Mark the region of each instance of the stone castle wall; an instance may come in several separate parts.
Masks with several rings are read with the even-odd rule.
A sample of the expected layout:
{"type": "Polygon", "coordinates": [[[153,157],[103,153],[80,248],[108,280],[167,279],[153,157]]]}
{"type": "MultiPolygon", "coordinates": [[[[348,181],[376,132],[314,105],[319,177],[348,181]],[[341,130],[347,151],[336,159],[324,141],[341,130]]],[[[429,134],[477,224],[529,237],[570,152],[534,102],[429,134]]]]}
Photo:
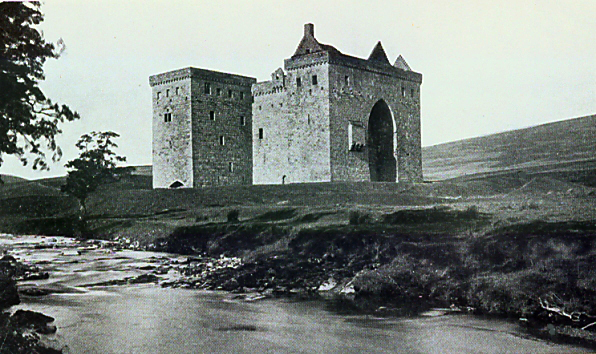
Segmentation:
{"type": "Polygon", "coordinates": [[[240,184],[252,184],[252,142],[251,135],[252,115],[251,108],[252,98],[250,89],[256,79],[236,75],[194,68],[186,68],[150,77],[150,83],[153,88],[153,177],[153,188],[168,188],[178,181],[184,187],[193,187],[240,184]],[[172,111],[171,122],[163,115],[172,111]]]}
{"type": "Polygon", "coordinates": [[[177,182],[186,187],[194,187],[245,184],[269,184],[342,181],[422,181],[420,114],[420,89],[422,75],[412,71],[400,55],[394,66],[390,64],[379,42],[367,60],[343,54],[331,46],[319,43],[314,37],[314,25],[306,24],[303,38],[292,57],[284,61],[284,68],[274,72],[270,81],[257,83],[254,78],[194,68],[183,69],[149,77],[153,91],[153,152],[154,188],[166,188],[177,182]]]}
{"type": "MultiPolygon", "coordinates": [[[[254,122],[253,129],[253,183],[259,184],[299,183],[304,182],[322,182],[331,181],[329,157],[329,105],[327,70],[325,65],[312,65],[299,68],[294,68],[278,80],[274,80],[256,84],[253,89],[254,98],[253,115],[254,122]],[[313,84],[313,75],[317,75],[317,84],[313,84]],[[262,139],[258,136],[261,128],[263,133],[262,139]],[[296,85],[299,77],[301,82],[300,86],[296,85]]],[[[284,72],[278,71],[280,75],[284,72]]]]}
{"type": "Polygon", "coordinates": [[[389,105],[395,123],[396,137],[397,174],[399,181],[422,181],[420,115],[420,78],[414,78],[394,72],[387,73],[380,70],[373,70],[339,63],[330,65],[330,83],[332,88],[330,95],[331,164],[332,179],[336,181],[370,181],[367,139],[371,109],[380,99],[389,105]],[[350,149],[354,143],[364,145],[362,149],[350,149]],[[350,124],[352,141],[349,140],[350,136],[349,129],[350,124]]]}
{"type": "Polygon", "coordinates": [[[153,115],[153,188],[169,188],[173,183],[178,182],[187,187],[193,186],[192,146],[191,111],[191,81],[190,70],[182,69],[150,77],[150,83],[152,87],[153,115]],[[171,114],[168,120],[166,114],[171,114]]]}
{"type": "Polygon", "coordinates": [[[228,74],[217,73],[205,70],[193,69],[192,86],[192,118],[193,122],[192,131],[193,139],[192,143],[194,174],[194,187],[226,185],[252,184],[252,118],[251,105],[252,101],[251,87],[255,79],[228,74]]]}

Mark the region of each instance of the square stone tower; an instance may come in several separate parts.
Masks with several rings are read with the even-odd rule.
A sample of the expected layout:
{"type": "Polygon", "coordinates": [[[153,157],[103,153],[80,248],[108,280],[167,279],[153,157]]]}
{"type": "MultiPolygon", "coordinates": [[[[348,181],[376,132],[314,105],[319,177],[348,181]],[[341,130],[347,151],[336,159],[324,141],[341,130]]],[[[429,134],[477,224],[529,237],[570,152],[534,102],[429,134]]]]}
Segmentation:
{"type": "Polygon", "coordinates": [[[332,46],[319,43],[314,36],[314,26],[306,23],[303,37],[291,58],[285,60],[284,69],[279,68],[273,73],[271,80],[253,85],[253,182],[257,184],[344,181],[422,182],[420,114],[420,90],[422,75],[413,71],[400,55],[392,66],[380,42],[374,48],[367,60],[343,54],[332,46]]]}
{"type": "Polygon", "coordinates": [[[251,87],[257,79],[243,76],[189,67],[152,76],[149,80],[152,88],[153,114],[153,188],[216,186],[244,184],[252,184],[252,134],[251,87]]]}

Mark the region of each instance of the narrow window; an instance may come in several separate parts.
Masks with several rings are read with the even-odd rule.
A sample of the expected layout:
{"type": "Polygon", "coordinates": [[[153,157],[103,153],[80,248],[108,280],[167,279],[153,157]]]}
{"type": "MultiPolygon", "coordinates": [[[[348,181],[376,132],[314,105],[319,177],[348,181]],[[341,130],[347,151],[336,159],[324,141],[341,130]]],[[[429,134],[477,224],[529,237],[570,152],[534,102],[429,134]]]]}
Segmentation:
{"type": "Polygon", "coordinates": [[[177,96],[178,94],[179,96],[179,87],[176,87],[175,91],[177,96]]]}
{"type": "Polygon", "coordinates": [[[209,116],[210,120],[214,121],[215,119],[215,113],[214,111],[210,111],[209,114],[209,116]]]}
{"type": "Polygon", "coordinates": [[[318,80],[317,75],[313,75],[312,78],[312,85],[316,85],[318,84],[318,80]]]}
{"type": "Polygon", "coordinates": [[[353,142],[353,128],[352,123],[348,123],[348,150],[352,150],[353,142]]]}
{"type": "Polygon", "coordinates": [[[344,79],[345,83],[345,85],[349,85],[350,83],[350,79],[348,75],[346,75],[344,79]]]}
{"type": "Polygon", "coordinates": [[[259,110],[262,110],[262,106],[259,106],[259,110]]]}
{"type": "Polygon", "coordinates": [[[405,97],[406,96],[405,91],[406,93],[405,87],[402,87],[401,90],[402,96],[405,97]]]}
{"type": "Polygon", "coordinates": [[[411,96],[413,99],[415,92],[415,90],[413,89],[411,89],[411,96]]]}
{"type": "Polygon", "coordinates": [[[210,95],[211,93],[211,87],[210,83],[205,83],[204,88],[204,93],[210,95]]]}
{"type": "Polygon", "coordinates": [[[228,97],[231,98],[232,98],[233,95],[232,90],[228,90],[228,97]]]}
{"type": "Polygon", "coordinates": [[[220,136],[219,139],[220,146],[221,144],[222,146],[225,145],[225,138],[224,136],[220,136]]]}
{"type": "Polygon", "coordinates": [[[299,77],[297,77],[296,81],[297,87],[301,87],[302,86],[301,83],[301,78],[299,77]]]}
{"type": "Polygon", "coordinates": [[[165,113],[164,116],[164,122],[171,122],[172,120],[172,114],[170,113],[165,113]]]}
{"type": "Polygon", "coordinates": [[[157,92],[157,99],[158,101],[161,97],[161,92],[157,92]]]}
{"type": "Polygon", "coordinates": [[[234,164],[233,162],[229,162],[229,172],[234,172],[234,164]]]}
{"type": "Polygon", "coordinates": [[[222,89],[218,88],[216,90],[216,95],[219,96],[221,95],[221,90],[222,89]]]}
{"type": "Polygon", "coordinates": [[[240,100],[243,100],[244,98],[244,92],[240,92],[240,100]]]}
{"type": "Polygon", "coordinates": [[[166,97],[169,97],[169,93],[170,91],[168,88],[166,91],[166,97]]]}
{"type": "Polygon", "coordinates": [[[240,116],[240,124],[241,126],[245,126],[246,124],[245,118],[244,116],[240,116]]]}
{"type": "Polygon", "coordinates": [[[263,139],[264,134],[263,133],[263,128],[259,128],[259,139],[263,139]]]}
{"type": "Polygon", "coordinates": [[[307,124],[310,125],[311,123],[311,118],[309,113],[307,116],[307,124]]]}

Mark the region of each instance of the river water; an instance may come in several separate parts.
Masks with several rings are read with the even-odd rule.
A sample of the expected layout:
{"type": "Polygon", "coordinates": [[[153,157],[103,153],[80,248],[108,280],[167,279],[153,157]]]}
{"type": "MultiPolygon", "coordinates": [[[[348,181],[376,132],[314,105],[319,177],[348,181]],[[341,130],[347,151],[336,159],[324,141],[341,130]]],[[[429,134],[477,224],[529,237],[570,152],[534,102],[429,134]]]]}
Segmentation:
{"type": "MultiPolygon", "coordinates": [[[[0,247],[11,247],[10,253],[19,259],[50,269],[51,279],[22,282],[21,287],[35,286],[53,291],[50,295],[22,298],[22,303],[14,308],[28,309],[41,312],[54,317],[58,332],[49,339],[67,346],[67,352],[76,353],[201,353],[205,352],[226,353],[351,353],[374,352],[433,353],[552,353],[587,352],[582,348],[551,343],[529,337],[516,323],[500,320],[493,320],[462,314],[432,317],[427,316],[383,317],[340,311],[328,301],[319,300],[265,299],[257,301],[243,301],[227,293],[184,289],[162,288],[154,284],[144,284],[109,286],[89,286],[95,283],[145,274],[150,266],[178,256],[160,253],[129,251],[112,251],[108,249],[84,247],[66,238],[16,237],[0,236],[0,247]],[[52,248],[34,249],[36,244],[51,245],[52,248]]],[[[170,280],[176,277],[176,272],[172,271],[159,277],[170,280]]]]}

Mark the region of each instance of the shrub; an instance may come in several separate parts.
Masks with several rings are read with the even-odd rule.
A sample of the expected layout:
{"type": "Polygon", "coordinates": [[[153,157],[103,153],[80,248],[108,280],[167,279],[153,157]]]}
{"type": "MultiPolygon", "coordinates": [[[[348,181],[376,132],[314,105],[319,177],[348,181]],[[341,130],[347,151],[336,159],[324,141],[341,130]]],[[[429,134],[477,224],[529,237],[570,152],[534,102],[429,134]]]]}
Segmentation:
{"type": "Polygon", "coordinates": [[[255,218],[256,221],[265,222],[277,221],[286,220],[294,217],[296,213],[296,209],[287,208],[285,209],[275,210],[267,212],[255,218]]]}
{"type": "Polygon", "coordinates": [[[357,210],[354,210],[349,212],[349,224],[352,225],[359,225],[368,224],[372,223],[373,219],[371,215],[357,210]]]}
{"type": "Polygon", "coordinates": [[[227,214],[227,221],[230,223],[234,223],[239,221],[239,217],[240,211],[237,209],[231,209],[227,214]]]}

